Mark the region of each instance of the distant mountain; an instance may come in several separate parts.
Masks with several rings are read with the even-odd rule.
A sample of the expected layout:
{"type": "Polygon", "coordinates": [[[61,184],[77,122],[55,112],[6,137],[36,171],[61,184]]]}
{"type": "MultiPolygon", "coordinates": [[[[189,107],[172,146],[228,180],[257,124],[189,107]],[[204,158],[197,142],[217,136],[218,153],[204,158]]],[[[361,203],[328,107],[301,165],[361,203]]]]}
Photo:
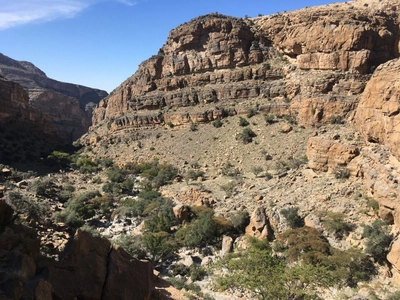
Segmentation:
{"type": "Polygon", "coordinates": [[[30,62],[15,60],[0,53],[0,75],[13,82],[19,83],[28,93],[30,106],[36,108],[50,117],[53,121],[55,127],[58,133],[65,143],[69,143],[78,138],[86,132],[91,124],[92,110],[99,102],[103,98],[109,94],[105,91],[75,84],[61,82],[47,77],[45,73],[30,62]]]}

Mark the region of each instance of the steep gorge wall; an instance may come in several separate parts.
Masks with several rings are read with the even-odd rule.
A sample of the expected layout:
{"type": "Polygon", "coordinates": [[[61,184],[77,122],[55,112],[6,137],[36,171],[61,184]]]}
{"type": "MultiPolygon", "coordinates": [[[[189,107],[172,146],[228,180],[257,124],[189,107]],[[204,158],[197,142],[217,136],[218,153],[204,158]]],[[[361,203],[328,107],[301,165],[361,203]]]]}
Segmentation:
{"type": "Polygon", "coordinates": [[[378,5],[367,5],[357,0],[355,3],[343,3],[304,9],[297,11],[252,19],[239,19],[215,14],[199,17],[179,26],[171,31],[165,44],[156,55],[141,64],[137,72],[123,83],[110,95],[100,102],[93,115],[93,130],[107,123],[111,132],[126,128],[139,128],[164,125],[169,122],[179,125],[201,122],[208,122],[221,117],[220,110],[230,108],[228,115],[245,113],[256,101],[258,110],[268,113],[292,115],[302,125],[307,127],[330,122],[332,117],[352,118],[361,94],[375,67],[382,63],[398,56],[398,33],[397,10],[385,1],[378,5]]]}

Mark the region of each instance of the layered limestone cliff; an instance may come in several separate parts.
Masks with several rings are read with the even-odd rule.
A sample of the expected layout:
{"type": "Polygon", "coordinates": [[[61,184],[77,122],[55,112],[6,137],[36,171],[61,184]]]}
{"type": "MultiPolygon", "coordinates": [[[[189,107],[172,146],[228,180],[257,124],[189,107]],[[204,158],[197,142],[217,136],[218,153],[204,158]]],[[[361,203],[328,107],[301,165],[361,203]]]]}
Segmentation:
{"type": "Polygon", "coordinates": [[[124,129],[153,127],[171,123],[176,126],[206,122],[222,118],[226,115],[244,114],[255,101],[260,112],[291,115],[302,125],[307,127],[331,122],[333,118],[346,118],[352,116],[365,85],[376,66],[398,56],[398,38],[397,7],[385,1],[378,5],[367,4],[361,1],[310,8],[251,19],[239,19],[216,14],[199,17],[179,26],[171,31],[165,44],[158,53],[140,65],[138,71],[98,105],[94,112],[93,120],[94,128],[106,123],[111,131],[124,129]]]}

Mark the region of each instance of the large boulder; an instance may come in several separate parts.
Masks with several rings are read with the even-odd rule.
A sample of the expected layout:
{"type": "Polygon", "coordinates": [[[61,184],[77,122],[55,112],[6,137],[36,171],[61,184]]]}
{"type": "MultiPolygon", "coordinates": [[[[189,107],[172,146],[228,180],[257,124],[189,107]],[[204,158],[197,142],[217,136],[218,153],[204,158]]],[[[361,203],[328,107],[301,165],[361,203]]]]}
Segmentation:
{"type": "Polygon", "coordinates": [[[54,296],[58,299],[85,299],[89,300],[96,299],[149,299],[154,287],[153,282],[153,270],[150,262],[144,262],[133,258],[121,248],[111,245],[107,239],[94,237],[91,234],[84,231],[78,230],[66,255],[61,261],[50,265],[47,270],[47,280],[53,286],[54,296]]]}
{"type": "Polygon", "coordinates": [[[274,234],[270,224],[269,219],[266,213],[265,208],[261,207],[257,207],[253,212],[250,219],[250,224],[246,227],[245,231],[247,235],[258,238],[259,239],[263,239],[272,240],[274,234]]]}

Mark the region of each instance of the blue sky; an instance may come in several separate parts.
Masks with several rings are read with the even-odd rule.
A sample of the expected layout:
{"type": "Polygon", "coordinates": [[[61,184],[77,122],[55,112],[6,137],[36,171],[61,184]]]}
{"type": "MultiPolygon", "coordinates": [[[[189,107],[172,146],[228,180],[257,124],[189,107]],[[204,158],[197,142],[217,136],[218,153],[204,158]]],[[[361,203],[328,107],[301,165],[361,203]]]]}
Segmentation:
{"type": "Polygon", "coordinates": [[[321,0],[283,0],[279,1],[261,0],[201,0],[197,1],[185,0],[41,0],[0,0],[0,52],[14,59],[30,61],[47,74],[48,77],[61,81],[79,84],[102,89],[110,92],[134,73],[141,62],[158,52],[165,42],[170,30],[195,17],[213,12],[238,17],[250,16],[255,17],[259,14],[268,15],[278,12],[294,10],[307,6],[313,6],[345,1],[321,0]]]}

